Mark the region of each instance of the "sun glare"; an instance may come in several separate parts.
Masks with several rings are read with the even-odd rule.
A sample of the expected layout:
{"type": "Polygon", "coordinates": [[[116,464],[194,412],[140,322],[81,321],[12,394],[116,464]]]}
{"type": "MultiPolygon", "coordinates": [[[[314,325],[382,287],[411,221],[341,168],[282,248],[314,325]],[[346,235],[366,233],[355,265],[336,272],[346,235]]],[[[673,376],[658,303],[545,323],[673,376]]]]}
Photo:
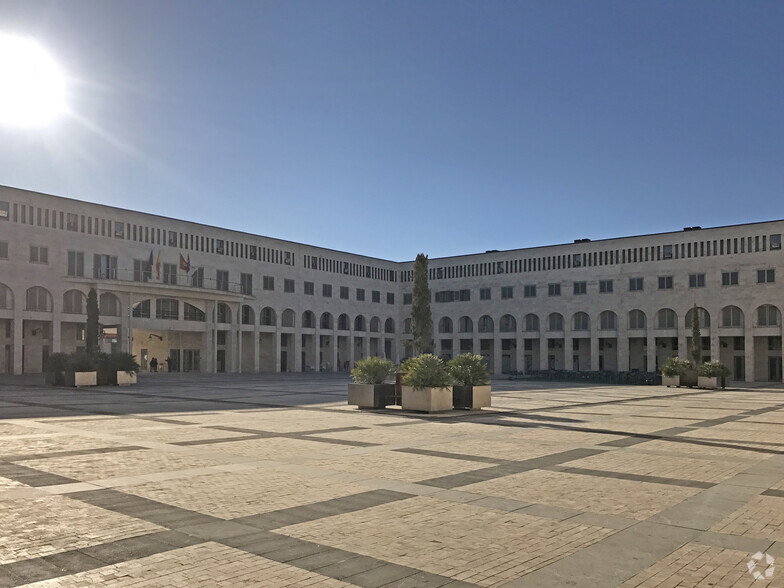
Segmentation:
{"type": "Polygon", "coordinates": [[[65,78],[59,67],[49,54],[37,43],[30,39],[14,35],[0,34],[0,125],[29,127],[46,125],[65,111],[65,78]]]}

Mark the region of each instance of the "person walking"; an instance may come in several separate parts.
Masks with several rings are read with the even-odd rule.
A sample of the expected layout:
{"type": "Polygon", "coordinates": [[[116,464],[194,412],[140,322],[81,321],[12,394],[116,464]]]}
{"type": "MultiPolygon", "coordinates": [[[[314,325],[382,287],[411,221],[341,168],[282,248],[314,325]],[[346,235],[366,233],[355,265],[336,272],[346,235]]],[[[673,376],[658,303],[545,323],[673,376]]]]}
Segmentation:
{"type": "Polygon", "coordinates": [[[158,364],[157,358],[153,357],[150,361],[149,363],[151,372],[157,372],[157,368],[158,364]]]}

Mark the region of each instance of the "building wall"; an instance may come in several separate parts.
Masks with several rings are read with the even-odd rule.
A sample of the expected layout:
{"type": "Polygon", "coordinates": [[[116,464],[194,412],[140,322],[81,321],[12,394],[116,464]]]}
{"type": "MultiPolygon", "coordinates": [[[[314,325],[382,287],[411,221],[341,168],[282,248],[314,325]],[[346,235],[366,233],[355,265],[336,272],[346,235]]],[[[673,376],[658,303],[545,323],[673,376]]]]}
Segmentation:
{"type": "MultiPolygon", "coordinates": [[[[413,262],[398,263],[59,197],[0,186],[0,371],[39,372],[46,354],[78,348],[77,326],[84,315],[67,311],[66,291],[78,290],[86,295],[90,288],[117,296],[118,316],[101,316],[103,324],[117,326],[118,339],[113,346],[157,357],[161,365],[174,349],[182,370],[186,362],[202,371],[337,370],[365,355],[387,355],[396,362],[406,357],[411,337],[404,328],[410,309],[413,262]],[[69,251],[83,254],[83,275],[69,275],[69,251]],[[159,314],[158,299],[177,299],[176,315],[159,314]],[[29,306],[27,290],[36,285],[48,293],[29,306]],[[194,268],[203,268],[202,283],[193,283],[194,268]],[[242,273],[251,276],[252,287],[243,287],[242,273]],[[191,271],[180,269],[181,258],[190,261],[191,271]],[[219,271],[228,272],[228,283],[221,285],[219,271]],[[285,291],[286,280],[293,282],[294,292],[285,291]],[[177,283],[166,283],[170,268],[177,283]],[[149,299],[149,317],[140,311],[149,299]]],[[[781,297],[777,282],[782,279],[781,220],[759,223],[478,254],[430,260],[435,352],[448,358],[468,349],[483,355],[494,373],[529,369],[652,370],[674,353],[686,358],[691,328],[686,315],[695,305],[705,310],[711,321],[701,330],[709,343],[704,355],[732,362],[741,355],[746,380],[767,380],[781,360],[781,297]],[[743,325],[724,326],[721,311],[730,305],[741,309],[743,325]],[[777,309],[771,325],[759,325],[759,308],[767,304],[777,309]],[[672,327],[655,323],[661,309],[671,309],[678,319],[672,327]],[[644,313],[646,325],[631,324],[631,310],[644,313]],[[537,317],[539,329],[527,329],[527,314],[537,317]],[[471,329],[460,331],[461,316],[470,318],[471,329]],[[574,322],[578,312],[588,314],[588,324],[574,322]],[[563,325],[551,323],[553,313],[561,314],[563,325]]]]}

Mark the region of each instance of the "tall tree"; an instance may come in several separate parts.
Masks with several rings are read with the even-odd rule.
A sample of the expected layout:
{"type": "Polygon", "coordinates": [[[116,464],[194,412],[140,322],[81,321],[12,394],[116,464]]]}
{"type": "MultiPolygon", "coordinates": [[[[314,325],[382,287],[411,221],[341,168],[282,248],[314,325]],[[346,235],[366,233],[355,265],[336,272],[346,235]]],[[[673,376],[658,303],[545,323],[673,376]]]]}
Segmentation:
{"type": "Polygon", "coordinates": [[[99,322],[99,313],[98,298],[95,289],[91,288],[87,297],[87,318],[85,338],[86,340],[86,351],[91,354],[98,352],[99,322]]]}
{"type": "Polygon", "coordinates": [[[421,253],[416,256],[414,267],[411,318],[411,325],[412,341],[415,355],[432,352],[433,323],[430,302],[431,296],[428,284],[428,258],[425,254],[421,253]]]}
{"type": "Polygon", "coordinates": [[[700,365],[702,357],[702,340],[699,322],[699,310],[695,303],[692,312],[691,322],[692,334],[692,339],[689,352],[695,368],[700,365]]]}

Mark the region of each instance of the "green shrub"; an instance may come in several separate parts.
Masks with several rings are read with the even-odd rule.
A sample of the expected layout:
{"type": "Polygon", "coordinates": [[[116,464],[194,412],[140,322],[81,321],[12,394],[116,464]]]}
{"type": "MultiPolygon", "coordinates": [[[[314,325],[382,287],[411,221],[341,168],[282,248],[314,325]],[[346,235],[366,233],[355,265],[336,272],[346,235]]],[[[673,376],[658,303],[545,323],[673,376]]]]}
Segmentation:
{"type": "Polygon", "coordinates": [[[663,375],[670,377],[683,375],[688,370],[692,368],[691,363],[687,360],[674,357],[670,357],[665,362],[661,369],[663,375]]]}
{"type": "Polygon", "coordinates": [[[356,361],[354,369],[350,372],[355,383],[370,384],[374,385],[383,383],[385,379],[396,373],[396,367],[394,363],[387,359],[376,357],[367,357],[356,361]]]}
{"type": "Polygon", "coordinates": [[[99,353],[95,354],[98,374],[98,380],[100,384],[117,384],[117,372],[123,371],[130,374],[137,373],[140,367],[136,360],[134,355],[124,352],[113,352],[109,354],[99,353]]]}
{"type": "Polygon", "coordinates": [[[79,372],[89,372],[96,371],[97,366],[97,362],[94,356],[82,351],[71,354],[70,359],[70,366],[68,371],[79,372]]]}
{"type": "Polygon", "coordinates": [[[729,369],[717,360],[706,362],[698,368],[698,375],[706,377],[724,377],[730,374],[729,369]]]}
{"type": "Polygon", "coordinates": [[[435,388],[442,388],[452,385],[452,379],[447,370],[446,365],[441,359],[431,354],[423,354],[417,357],[409,359],[405,364],[407,371],[403,383],[416,389],[420,389],[430,387],[435,388]]]}
{"type": "Polygon", "coordinates": [[[448,372],[456,384],[467,386],[479,386],[488,384],[490,380],[490,376],[486,366],[483,362],[481,355],[474,355],[470,353],[466,353],[458,356],[448,362],[447,367],[448,372]]]}

